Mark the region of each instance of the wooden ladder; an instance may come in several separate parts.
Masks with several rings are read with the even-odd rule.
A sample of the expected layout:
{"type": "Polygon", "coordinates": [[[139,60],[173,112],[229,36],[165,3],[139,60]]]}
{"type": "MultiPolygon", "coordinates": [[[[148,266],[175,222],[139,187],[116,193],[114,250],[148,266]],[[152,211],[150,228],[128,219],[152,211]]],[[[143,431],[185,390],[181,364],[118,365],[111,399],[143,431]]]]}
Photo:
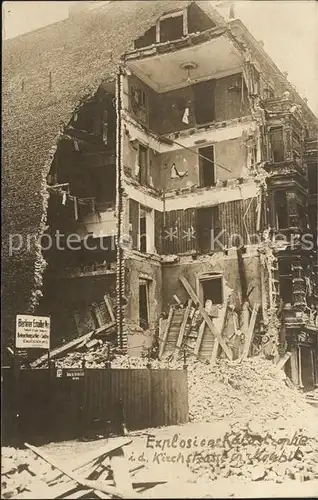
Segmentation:
{"type": "Polygon", "coordinates": [[[177,353],[181,347],[183,338],[187,323],[191,307],[191,299],[189,299],[186,309],[177,308],[174,306],[170,307],[168,318],[160,345],[159,353],[159,357],[171,354],[175,352],[177,353]]]}

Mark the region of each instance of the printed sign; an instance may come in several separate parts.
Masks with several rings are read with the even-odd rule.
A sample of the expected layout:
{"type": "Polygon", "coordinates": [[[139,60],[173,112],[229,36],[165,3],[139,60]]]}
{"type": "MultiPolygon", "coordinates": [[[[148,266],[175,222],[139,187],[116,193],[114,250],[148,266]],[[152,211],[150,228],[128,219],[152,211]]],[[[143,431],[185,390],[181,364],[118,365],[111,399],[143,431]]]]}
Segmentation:
{"type": "Polygon", "coordinates": [[[45,316],[17,315],[16,320],[16,348],[23,349],[29,348],[33,348],[50,349],[50,318],[45,316]]]}
{"type": "Polygon", "coordinates": [[[73,380],[78,380],[81,378],[79,377],[84,377],[85,373],[84,369],[79,369],[76,368],[72,369],[65,369],[64,372],[64,376],[73,380]]]}

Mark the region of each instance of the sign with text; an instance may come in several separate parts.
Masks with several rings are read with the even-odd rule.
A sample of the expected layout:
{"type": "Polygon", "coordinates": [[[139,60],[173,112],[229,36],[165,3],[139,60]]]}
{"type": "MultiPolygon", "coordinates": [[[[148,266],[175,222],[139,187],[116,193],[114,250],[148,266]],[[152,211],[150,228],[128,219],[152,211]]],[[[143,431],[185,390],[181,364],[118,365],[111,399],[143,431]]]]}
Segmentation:
{"type": "Polygon", "coordinates": [[[33,348],[50,349],[50,318],[45,316],[41,316],[25,315],[16,315],[16,348],[22,349],[33,348]]]}

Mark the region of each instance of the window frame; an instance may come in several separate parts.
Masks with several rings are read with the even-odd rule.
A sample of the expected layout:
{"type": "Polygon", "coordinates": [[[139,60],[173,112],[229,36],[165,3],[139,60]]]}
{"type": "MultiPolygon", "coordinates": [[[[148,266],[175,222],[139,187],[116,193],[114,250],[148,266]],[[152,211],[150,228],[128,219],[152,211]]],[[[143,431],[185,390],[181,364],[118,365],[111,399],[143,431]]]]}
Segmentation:
{"type": "MultiPolygon", "coordinates": [[[[186,36],[188,33],[188,24],[187,13],[187,9],[183,9],[182,11],[179,10],[174,12],[168,13],[161,16],[158,20],[156,24],[156,43],[167,43],[167,41],[163,42],[161,42],[161,30],[160,23],[165,20],[177,17],[182,17],[182,23],[183,27],[182,32],[182,37],[186,36]]],[[[177,38],[170,41],[178,40],[180,38],[177,38]]]]}
{"type": "Polygon", "coordinates": [[[204,297],[204,290],[202,284],[205,281],[221,280],[221,302],[215,303],[212,300],[212,305],[215,306],[223,305],[225,301],[225,289],[224,276],[220,273],[214,272],[216,273],[210,272],[212,273],[206,273],[200,274],[197,278],[197,294],[200,300],[203,305],[203,307],[205,306],[204,297]]]}

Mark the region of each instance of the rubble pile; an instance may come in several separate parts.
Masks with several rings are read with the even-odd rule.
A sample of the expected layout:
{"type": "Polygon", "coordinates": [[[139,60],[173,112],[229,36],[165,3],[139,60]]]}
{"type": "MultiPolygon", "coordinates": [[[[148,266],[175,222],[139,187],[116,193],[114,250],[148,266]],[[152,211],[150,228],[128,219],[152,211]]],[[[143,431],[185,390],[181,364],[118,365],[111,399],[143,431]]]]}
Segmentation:
{"type": "Polygon", "coordinates": [[[247,481],[273,481],[278,484],[288,480],[306,481],[318,479],[318,439],[310,432],[291,426],[286,419],[279,427],[268,421],[264,423],[253,421],[243,425],[241,421],[232,422],[227,431],[215,440],[216,446],[211,447],[200,450],[196,460],[189,463],[190,470],[200,477],[211,480],[235,477],[247,481]]]}
{"type": "Polygon", "coordinates": [[[118,352],[111,342],[104,342],[100,339],[90,347],[89,345],[77,350],[67,353],[64,357],[55,360],[55,364],[56,368],[82,368],[85,364],[85,368],[104,368],[107,361],[112,361],[118,352]]]}
{"type": "Polygon", "coordinates": [[[35,456],[27,449],[17,449],[9,447],[3,447],[1,451],[1,482],[2,498],[17,498],[20,493],[28,489],[31,483],[34,484],[34,481],[37,481],[37,488],[40,490],[47,487],[45,481],[39,478],[53,479],[60,474],[42,459],[35,456]],[[34,479],[37,474],[38,478],[34,479]]]}
{"type": "MultiPolygon", "coordinates": [[[[283,418],[305,422],[311,425],[316,414],[306,401],[304,396],[291,386],[283,370],[277,370],[274,364],[260,356],[249,358],[241,362],[219,359],[215,365],[199,361],[194,357],[187,360],[189,398],[189,408],[190,422],[212,422],[218,419],[229,418],[239,418],[246,415],[253,418],[266,420],[283,418]]],[[[148,366],[154,369],[162,368],[169,369],[184,369],[182,360],[173,361],[166,359],[161,361],[142,358],[133,358],[126,356],[116,356],[111,364],[112,368],[144,368],[148,366]]]]}
{"type": "Polygon", "coordinates": [[[267,419],[275,419],[281,417],[288,419],[301,418],[309,421],[312,417],[312,413],[302,394],[289,386],[287,378],[283,370],[277,370],[274,364],[260,356],[249,358],[240,363],[235,361],[219,360],[215,366],[198,362],[189,365],[189,387],[190,417],[192,421],[201,422],[207,422],[212,421],[216,418],[235,418],[245,415],[267,419]]]}

